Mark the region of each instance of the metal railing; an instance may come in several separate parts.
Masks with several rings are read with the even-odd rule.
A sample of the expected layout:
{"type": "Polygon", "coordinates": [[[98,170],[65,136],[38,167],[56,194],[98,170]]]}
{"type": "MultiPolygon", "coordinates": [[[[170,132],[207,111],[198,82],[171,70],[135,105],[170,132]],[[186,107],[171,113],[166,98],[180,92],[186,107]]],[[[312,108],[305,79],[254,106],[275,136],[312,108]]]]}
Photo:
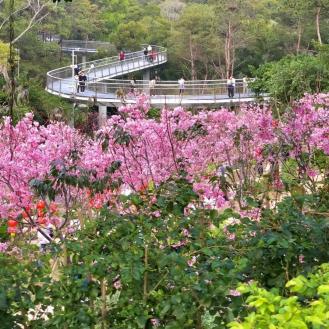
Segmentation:
{"type": "MultiPolygon", "coordinates": [[[[220,94],[227,92],[227,80],[221,79],[219,80],[193,80],[185,81],[183,94],[190,95],[207,95],[211,94],[210,90],[220,94]]],[[[134,84],[135,88],[142,90],[148,89],[152,89],[156,90],[158,94],[169,95],[174,95],[178,93],[180,89],[178,81],[156,81],[154,87],[150,87],[149,81],[140,80],[136,80],[134,84]]],[[[111,79],[107,82],[98,82],[94,84],[93,81],[90,81],[90,87],[93,86],[93,90],[96,90],[99,85],[104,91],[104,86],[108,86],[115,88],[130,88],[132,85],[132,80],[111,79]]],[[[247,83],[244,83],[242,79],[236,79],[235,88],[234,87],[235,92],[244,93],[250,93],[248,86],[248,83],[253,81],[255,79],[249,79],[247,83]]]]}
{"type": "MultiPolygon", "coordinates": [[[[153,46],[154,52],[152,60],[148,57],[146,58],[143,51],[139,51],[126,54],[125,59],[120,61],[117,56],[110,57],[98,60],[96,60],[80,64],[86,74],[89,83],[108,79],[144,69],[150,67],[156,66],[165,63],[167,60],[167,51],[164,47],[153,46]]],[[[47,90],[53,92],[60,94],[72,93],[72,85],[76,84],[72,74],[72,66],[68,66],[66,67],[53,70],[47,73],[47,90]],[[71,88],[67,87],[71,85],[71,88]]]]}
{"type": "MultiPolygon", "coordinates": [[[[110,99],[118,97],[121,98],[123,97],[127,100],[136,98],[137,95],[144,93],[148,94],[154,99],[161,99],[165,98],[169,100],[173,98],[189,99],[198,103],[204,100],[217,102],[224,98],[228,99],[228,89],[226,80],[187,81],[186,80],[183,92],[180,92],[180,87],[178,81],[157,81],[155,86],[150,85],[149,83],[141,80],[135,81],[133,85],[130,80],[114,80],[112,79],[108,82],[98,82],[96,83],[90,82],[88,86],[88,90],[93,97],[100,97],[104,99],[108,98],[110,99]]],[[[254,97],[254,95],[245,83],[243,83],[242,79],[237,79],[234,91],[234,99],[240,99],[254,97]]]]}
{"type": "MultiPolygon", "coordinates": [[[[140,80],[136,81],[132,84],[130,80],[114,79],[116,77],[162,64],[167,61],[167,53],[166,49],[162,47],[152,46],[154,51],[152,57],[144,55],[143,51],[139,51],[126,54],[124,60],[120,61],[117,56],[102,59],[81,64],[87,76],[86,89],[82,92],[78,92],[78,83],[72,76],[72,67],[70,66],[58,69],[48,72],[47,77],[47,89],[48,91],[66,98],[78,97],[81,99],[87,99],[92,98],[97,99],[108,100],[112,102],[119,102],[123,100],[128,100],[132,101],[136,100],[136,96],[143,93],[151,96],[151,101],[162,103],[172,100],[178,102],[184,101],[191,104],[212,103],[218,103],[224,99],[229,99],[228,94],[227,80],[203,80],[185,81],[184,89],[181,93],[178,81],[156,81],[154,86],[147,81],[140,80]]],[[[248,89],[248,84],[241,79],[236,79],[234,91],[234,100],[254,99],[255,95],[248,89]]],[[[249,79],[248,82],[254,81],[249,79]]]]}

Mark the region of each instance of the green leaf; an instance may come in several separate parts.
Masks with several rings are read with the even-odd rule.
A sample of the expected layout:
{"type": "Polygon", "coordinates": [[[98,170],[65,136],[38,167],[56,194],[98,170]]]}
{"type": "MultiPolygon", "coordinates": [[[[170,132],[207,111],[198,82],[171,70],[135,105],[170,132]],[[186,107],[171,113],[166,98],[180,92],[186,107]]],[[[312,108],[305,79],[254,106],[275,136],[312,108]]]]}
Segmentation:
{"type": "Polygon", "coordinates": [[[320,285],[318,288],[318,294],[322,295],[325,294],[329,294],[329,285],[320,285]]]}

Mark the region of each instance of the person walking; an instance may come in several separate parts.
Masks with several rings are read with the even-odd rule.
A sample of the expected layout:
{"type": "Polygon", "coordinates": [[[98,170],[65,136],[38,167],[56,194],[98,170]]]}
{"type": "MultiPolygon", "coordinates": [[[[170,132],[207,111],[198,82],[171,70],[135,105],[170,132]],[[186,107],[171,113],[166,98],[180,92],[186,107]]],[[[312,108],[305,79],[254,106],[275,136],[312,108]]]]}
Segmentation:
{"type": "Polygon", "coordinates": [[[150,53],[149,51],[149,61],[153,63],[154,59],[154,52],[152,49],[150,53]]]}
{"type": "Polygon", "coordinates": [[[228,96],[229,98],[233,98],[234,97],[235,85],[235,78],[233,76],[229,76],[231,77],[227,80],[228,96]]]}
{"type": "Polygon", "coordinates": [[[74,70],[74,75],[76,76],[80,74],[78,73],[82,70],[81,69],[80,65],[75,65],[74,70]]]}
{"type": "Polygon", "coordinates": [[[151,63],[152,59],[151,57],[152,55],[152,46],[150,45],[149,44],[147,48],[148,54],[148,59],[151,63]]]}
{"type": "Polygon", "coordinates": [[[182,77],[178,80],[179,88],[179,95],[182,96],[184,92],[185,86],[185,81],[183,77],[182,77]]]}
{"type": "Polygon", "coordinates": [[[146,61],[147,59],[148,61],[148,51],[146,47],[144,47],[143,50],[144,56],[146,61]]]}
{"type": "Polygon", "coordinates": [[[83,71],[82,70],[79,74],[79,84],[81,92],[84,92],[85,90],[85,89],[87,78],[83,71]]]}
{"type": "Polygon", "coordinates": [[[243,94],[247,94],[248,92],[248,80],[249,80],[245,75],[245,78],[244,76],[242,80],[243,84],[243,94]]]}
{"type": "Polygon", "coordinates": [[[136,79],[134,77],[133,79],[131,79],[130,84],[130,88],[131,94],[132,92],[135,96],[136,79]]]}
{"type": "Polygon", "coordinates": [[[125,54],[123,50],[121,50],[119,54],[119,60],[122,61],[125,59],[125,54]]]}
{"type": "Polygon", "coordinates": [[[149,81],[150,96],[156,95],[155,94],[155,89],[156,81],[153,77],[153,79],[149,81]]]}
{"type": "Polygon", "coordinates": [[[79,74],[81,70],[81,67],[79,65],[75,65],[74,68],[74,77],[75,89],[78,94],[79,92],[79,87],[80,89],[79,82],[79,74]]]}

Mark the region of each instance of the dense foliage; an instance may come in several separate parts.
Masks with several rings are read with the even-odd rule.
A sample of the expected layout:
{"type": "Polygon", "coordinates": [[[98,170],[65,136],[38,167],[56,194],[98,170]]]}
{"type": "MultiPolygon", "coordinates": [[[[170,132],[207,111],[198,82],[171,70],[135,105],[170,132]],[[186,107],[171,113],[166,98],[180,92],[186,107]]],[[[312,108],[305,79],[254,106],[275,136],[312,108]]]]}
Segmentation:
{"type": "Polygon", "coordinates": [[[253,1],[235,0],[108,0],[92,1],[0,0],[0,114],[3,119],[0,126],[0,325],[4,329],[134,328],[203,329],[226,328],[326,328],[328,324],[328,285],[329,142],[328,47],[328,0],[257,0],[253,1]],[[220,79],[230,75],[256,77],[251,87],[257,92],[268,92],[281,108],[262,104],[245,105],[234,112],[224,108],[191,112],[181,108],[151,109],[146,96],[139,97],[136,105],[124,106],[99,130],[93,131],[94,120],[90,117],[90,128],[82,124],[96,104],[90,104],[74,118],[77,130],[64,123],[71,116],[72,104],[43,91],[47,70],[70,64],[71,58],[60,51],[60,39],[99,40],[112,42],[115,49],[104,50],[90,59],[115,54],[117,50],[137,50],[144,44],[157,44],[168,48],[169,61],[165,69],[156,72],[163,79],[175,80],[183,75],[187,79],[220,79]],[[7,117],[10,93],[14,104],[13,117],[7,117]],[[14,44],[10,53],[9,40],[14,44]]]}
{"type": "MultiPolygon", "coordinates": [[[[122,107],[93,138],[61,123],[54,122],[42,127],[29,114],[14,126],[8,117],[0,128],[1,154],[0,174],[1,192],[0,271],[3,279],[0,285],[0,312],[4,328],[17,328],[19,323],[32,328],[108,328],[224,328],[229,325],[243,328],[255,319],[236,286],[254,280],[265,289],[277,289],[270,293],[253,285],[244,289],[252,294],[249,301],[267,298],[272,313],[280,312],[280,305],[292,303],[308,316],[310,305],[298,305],[287,288],[317,266],[328,261],[327,241],[329,232],[327,221],[329,204],[328,191],[328,94],[306,96],[279,120],[274,118],[269,108],[252,106],[235,113],[224,109],[193,114],[181,108],[170,110],[166,107],[155,119],[146,99],[140,98],[138,105],[122,107]],[[38,250],[37,234],[48,226],[52,227],[53,235],[46,247],[38,250]]],[[[268,319],[261,308],[256,318],[266,327],[268,319]]],[[[325,321],[320,313],[318,321],[325,321]]],[[[325,280],[325,273],[318,279],[325,280]]]]}
{"type": "Polygon", "coordinates": [[[329,289],[328,264],[323,264],[315,274],[312,274],[307,277],[301,275],[287,282],[286,286],[290,291],[292,296],[287,298],[280,296],[276,290],[268,291],[259,287],[254,283],[246,284],[237,289],[244,294],[249,293],[250,295],[247,300],[248,305],[256,310],[246,317],[245,321],[241,323],[235,321],[229,325],[229,328],[237,329],[258,328],[277,328],[286,327],[299,329],[316,328],[325,328],[329,326],[328,313],[328,297],[329,289]]]}

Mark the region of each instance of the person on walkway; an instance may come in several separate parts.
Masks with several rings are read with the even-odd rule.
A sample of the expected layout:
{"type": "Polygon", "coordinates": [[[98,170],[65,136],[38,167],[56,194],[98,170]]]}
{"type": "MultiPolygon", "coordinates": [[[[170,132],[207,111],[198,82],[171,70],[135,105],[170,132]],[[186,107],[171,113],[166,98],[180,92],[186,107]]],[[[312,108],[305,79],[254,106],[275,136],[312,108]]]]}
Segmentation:
{"type": "Polygon", "coordinates": [[[146,47],[145,48],[144,46],[143,51],[145,58],[145,60],[148,60],[148,51],[146,47]]]}
{"type": "Polygon", "coordinates": [[[152,50],[149,56],[150,56],[150,58],[151,62],[155,62],[157,59],[158,54],[157,53],[155,50],[152,50]]]}
{"type": "Polygon", "coordinates": [[[74,72],[75,86],[76,92],[79,93],[79,74],[81,71],[81,67],[79,65],[75,65],[74,68],[74,72]]]}
{"type": "Polygon", "coordinates": [[[156,81],[153,77],[153,79],[149,81],[150,96],[156,95],[155,94],[155,89],[156,81]]]}
{"type": "Polygon", "coordinates": [[[74,76],[75,82],[75,88],[77,93],[79,93],[80,89],[79,76],[80,75],[76,75],[74,76]]]}
{"type": "Polygon", "coordinates": [[[235,78],[233,76],[229,76],[231,77],[227,80],[228,96],[229,98],[233,98],[234,97],[235,87],[235,78]]]}
{"type": "Polygon", "coordinates": [[[150,53],[149,51],[149,60],[152,64],[154,60],[154,52],[152,49],[150,53]]]}
{"type": "Polygon", "coordinates": [[[150,45],[149,44],[147,48],[148,54],[148,59],[151,63],[152,57],[151,59],[152,51],[152,46],[150,45]]]}
{"type": "Polygon", "coordinates": [[[119,58],[121,62],[122,61],[125,59],[125,54],[123,50],[121,50],[119,54],[119,58]]]}
{"type": "Polygon", "coordinates": [[[78,73],[82,70],[81,69],[80,65],[75,65],[74,70],[74,75],[76,76],[80,74],[78,73]]]}
{"type": "Polygon", "coordinates": [[[79,84],[81,92],[84,92],[85,90],[85,89],[87,78],[83,71],[82,70],[79,74],[79,84]]]}
{"type": "Polygon", "coordinates": [[[182,77],[178,80],[179,88],[179,95],[182,96],[184,92],[185,86],[185,81],[183,77],[182,77]]]}
{"type": "Polygon", "coordinates": [[[247,94],[248,92],[248,84],[249,80],[248,77],[244,76],[246,77],[243,77],[242,81],[243,83],[243,94],[247,94]]]}
{"type": "Polygon", "coordinates": [[[132,92],[135,96],[136,79],[134,77],[133,79],[131,79],[130,83],[130,87],[131,89],[130,88],[131,94],[132,92]]]}

